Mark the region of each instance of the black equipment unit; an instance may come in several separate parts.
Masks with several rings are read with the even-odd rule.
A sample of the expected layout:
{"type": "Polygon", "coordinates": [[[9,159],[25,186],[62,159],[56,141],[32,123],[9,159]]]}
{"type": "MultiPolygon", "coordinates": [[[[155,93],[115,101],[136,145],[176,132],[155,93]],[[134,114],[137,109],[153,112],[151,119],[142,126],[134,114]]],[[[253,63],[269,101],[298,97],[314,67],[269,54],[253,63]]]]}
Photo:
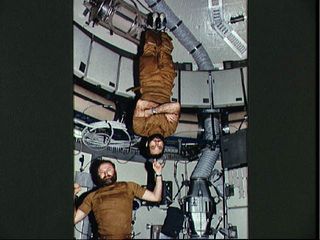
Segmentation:
{"type": "Polygon", "coordinates": [[[224,135],[221,138],[221,148],[222,158],[223,168],[228,169],[230,169],[242,167],[247,165],[247,153],[246,148],[247,150],[246,139],[247,131],[246,129],[242,129],[232,134],[224,135]]]}

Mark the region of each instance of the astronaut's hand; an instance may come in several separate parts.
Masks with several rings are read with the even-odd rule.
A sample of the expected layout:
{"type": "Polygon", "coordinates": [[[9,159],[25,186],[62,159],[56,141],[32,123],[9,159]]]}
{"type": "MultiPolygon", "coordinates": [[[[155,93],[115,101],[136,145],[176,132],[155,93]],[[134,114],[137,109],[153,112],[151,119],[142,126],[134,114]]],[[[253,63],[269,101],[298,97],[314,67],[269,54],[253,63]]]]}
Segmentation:
{"type": "Polygon", "coordinates": [[[174,114],[165,114],[165,116],[168,121],[168,122],[173,123],[178,121],[178,115],[174,114]]]}
{"type": "Polygon", "coordinates": [[[145,118],[152,116],[153,115],[152,108],[150,109],[145,109],[144,112],[144,117],[147,117],[145,118]]]}
{"type": "Polygon", "coordinates": [[[74,195],[75,195],[79,192],[81,191],[81,187],[78,183],[74,183],[74,195]]]}

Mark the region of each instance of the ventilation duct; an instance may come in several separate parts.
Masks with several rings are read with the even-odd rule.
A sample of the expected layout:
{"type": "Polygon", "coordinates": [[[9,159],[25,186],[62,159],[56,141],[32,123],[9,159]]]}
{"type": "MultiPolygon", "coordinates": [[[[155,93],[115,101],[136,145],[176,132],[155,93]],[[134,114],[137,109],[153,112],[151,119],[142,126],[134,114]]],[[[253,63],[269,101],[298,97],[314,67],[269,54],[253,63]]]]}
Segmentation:
{"type": "MultiPolygon", "coordinates": [[[[190,178],[193,179],[199,179],[197,178],[205,179],[207,180],[210,176],[213,168],[220,154],[220,147],[216,146],[209,145],[202,150],[202,153],[198,162],[190,178]]],[[[205,132],[204,131],[206,141],[214,143],[219,137],[219,120],[211,115],[210,115],[205,118],[204,122],[204,126],[205,132]],[[213,128],[214,126],[214,130],[213,132],[213,128]]]]}
{"type": "Polygon", "coordinates": [[[215,135],[215,133],[219,133],[219,124],[218,119],[213,117],[212,113],[204,119],[205,136],[205,140],[209,143],[207,147],[205,147],[197,164],[190,178],[190,186],[188,194],[184,199],[184,210],[189,222],[191,239],[207,239],[211,233],[210,228],[212,217],[216,212],[216,208],[215,203],[210,193],[208,182],[208,179],[219,156],[220,150],[215,143],[219,134],[215,135]]]}
{"type": "Polygon", "coordinates": [[[164,0],[144,0],[152,10],[156,12],[161,12],[165,13],[167,21],[167,26],[179,41],[193,57],[195,61],[198,66],[199,70],[213,70],[214,67],[206,51],[200,42],[195,38],[191,32],[185,25],[173,12],[167,5],[164,0]]]}

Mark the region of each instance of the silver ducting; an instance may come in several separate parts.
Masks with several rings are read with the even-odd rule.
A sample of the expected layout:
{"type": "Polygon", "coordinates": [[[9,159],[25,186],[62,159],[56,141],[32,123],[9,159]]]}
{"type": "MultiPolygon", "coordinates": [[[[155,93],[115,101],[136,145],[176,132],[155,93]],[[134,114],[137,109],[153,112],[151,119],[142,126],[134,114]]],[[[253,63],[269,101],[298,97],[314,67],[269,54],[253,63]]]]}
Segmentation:
{"type": "Polygon", "coordinates": [[[211,196],[207,180],[201,179],[197,179],[191,181],[189,189],[189,194],[185,197],[184,202],[184,211],[187,217],[190,229],[189,234],[193,240],[195,238],[199,239],[207,239],[211,232],[211,228],[210,226],[212,217],[216,212],[216,208],[214,200],[211,196]]]}
{"type": "Polygon", "coordinates": [[[90,13],[88,22],[93,22],[93,25],[98,24],[110,30],[110,32],[121,36],[139,45],[140,41],[141,32],[143,31],[146,24],[147,16],[140,12],[138,8],[132,0],[134,6],[129,4],[122,0],[91,0],[87,1],[84,1],[84,4],[90,13]]]}
{"type": "Polygon", "coordinates": [[[205,179],[207,180],[211,174],[212,171],[218,157],[220,153],[220,148],[217,148],[213,150],[209,147],[206,147],[202,152],[202,154],[190,178],[193,179],[199,179],[197,178],[205,179]]]}
{"type": "Polygon", "coordinates": [[[190,178],[190,186],[188,194],[184,199],[184,210],[187,217],[190,228],[189,234],[191,238],[204,239],[208,238],[212,231],[210,226],[213,214],[217,213],[215,203],[210,193],[208,179],[210,176],[220,153],[220,148],[217,147],[215,143],[219,135],[219,122],[217,118],[214,118],[213,114],[211,114],[205,118],[204,122],[205,136],[205,140],[209,143],[207,147],[205,147],[197,164],[190,178]]]}
{"type": "MultiPolygon", "coordinates": [[[[213,147],[209,145],[202,150],[202,153],[198,162],[194,170],[191,175],[191,179],[196,179],[200,178],[205,179],[207,180],[210,176],[214,166],[220,154],[220,148],[217,146],[213,147]]],[[[211,115],[210,115],[205,118],[204,122],[205,136],[205,140],[209,142],[213,142],[215,140],[219,139],[219,120],[211,115]],[[214,128],[215,131],[213,131],[213,126],[214,128]],[[213,122],[212,120],[213,117],[213,122]]]]}
{"type": "Polygon", "coordinates": [[[210,58],[202,45],[194,36],[191,32],[185,25],[173,12],[167,5],[164,0],[160,1],[156,0],[144,0],[152,10],[156,12],[161,12],[165,13],[167,21],[167,26],[179,41],[193,57],[195,61],[198,66],[199,70],[213,70],[214,68],[210,58]]]}

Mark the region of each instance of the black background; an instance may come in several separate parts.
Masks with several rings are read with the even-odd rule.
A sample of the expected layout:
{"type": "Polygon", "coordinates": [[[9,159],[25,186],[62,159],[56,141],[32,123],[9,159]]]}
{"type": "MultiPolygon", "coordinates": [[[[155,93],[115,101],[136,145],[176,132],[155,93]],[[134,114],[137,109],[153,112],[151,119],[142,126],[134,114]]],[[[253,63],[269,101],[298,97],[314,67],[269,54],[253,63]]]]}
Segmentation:
{"type": "MultiPolygon", "coordinates": [[[[72,81],[73,67],[72,30],[73,10],[72,1],[6,1],[1,1],[0,16],[0,54],[1,58],[0,75],[0,100],[1,104],[0,177],[0,238],[73,238],[73,162],[72,81]]],[[[315,238],[319,236],[318,180],[318,76],[318,0],[269,0],[267,1],[249,1],[248,25],[249,81],[248,89],[249,97],[248,161],[249,169],[249,238],[315,238]]]]}
{"type": "Polygon", "coordinates": [[[249,1],[249,34],[248,38],[249,58],[249,104],[248,159],[249,186],[248,190],[249,210],[249,238],[314,238],[319,235],[318,212],[318,173],[319,169],[317,148],[318,140],[318,60],[318,1],[305,1],[301,0],[287,1],[249,1]]]}

